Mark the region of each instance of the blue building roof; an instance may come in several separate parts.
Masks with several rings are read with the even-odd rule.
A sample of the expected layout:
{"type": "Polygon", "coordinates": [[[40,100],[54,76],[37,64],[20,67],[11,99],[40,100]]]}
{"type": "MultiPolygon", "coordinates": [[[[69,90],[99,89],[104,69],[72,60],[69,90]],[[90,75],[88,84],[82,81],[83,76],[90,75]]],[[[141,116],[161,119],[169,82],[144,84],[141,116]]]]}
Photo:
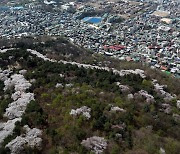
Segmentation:
{"type": "Polygon", "coordinates": [[[87,17],[83,18],[83,21],[86,22],[94,24],[100,23],[102,19],[101,17],[87,17]]]}

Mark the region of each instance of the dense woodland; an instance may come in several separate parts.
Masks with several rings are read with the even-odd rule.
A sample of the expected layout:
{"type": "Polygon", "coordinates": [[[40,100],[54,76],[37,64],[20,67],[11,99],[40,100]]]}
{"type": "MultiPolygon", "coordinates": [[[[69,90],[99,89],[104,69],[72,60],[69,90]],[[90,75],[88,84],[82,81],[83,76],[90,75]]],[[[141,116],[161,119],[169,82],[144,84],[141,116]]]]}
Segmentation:
{"type": "MultiPolygon", "coordinates": [[[[117,154],[121,153],[132,154],[154,154],[159,153],[161,147],[165,150],[167,154],[178,154],[180,150],[180,122],[171,117],[173,113],[180,114],[180,110],[176,106],[176,100],[168,102],[172,107],[172,114],[169,114],[159,111],[161,104],[165,102],[162,97],[156,93],[153,87],[152,79],[157,79],[159,83],[167,85],[166,91],[177,95],[178,100],[180,97],[180,80],[162,73],[157,70],[151,70],[146,66],[138,63],[119,61],[114,59],[105,57],[80,48],[73,45],[62,38],[58,39],[40,38],[32,40],[32,38],[27,38],[23,40],[6,42],[6,46],[18,48],[4,53],[0,53],[0,68],[5,69],[12,68],[15,73],[22,69],[28,70],[24,77],[28,80],[35,79],[31,87],[30,91],[35,93],[35,101],[31,101],[28,105],[21,122],[17,122],[13,135],[7,137],[4,141],[3,145],[0,149],[0,153],[9,153],[9,149],[5,148],[6,144],[17,136],[23,133],[22,127],[27,124],[32,128],[35,127],[43,130],[43,144],[41,149],[32,149],[26,146],[22,153],[46,153],[50,154],[63,153],[84,153],[93,153],[81,145],[81,141],[92,136],[103,136],[108,142],[108,146],[104,153],[117,154]],[[78,68],[78,67],[70,64],[54,63],[38,58],[26,51],[27,48],[35,49],[51,58],[61,59],[69,61],[75,61],[83,63],[89,63],[95,65],[106,66],[119,69],[133,69],[137,68],[144,69],[147,77],[143,79],[138,75],[133,74],[122,77],[115,75],[111,72],[93,69],[78,68]],[[117,85],[117,82],[130,87],[129,92],[133,94],[141,90],[145,90],[156,99],[154,103],[147,103],[144,98],[128,99],[126,92],[122,92],[117,85]],[[72,109],[80,108],[82,106],[88,106],[91,110],[91,118],[88,120],[82,115],[75,117],[69,114],[72,109]],[[117,106],[124,109],[127,112],[110,112],[111,106],[117,106]],[[61,86],[57,87],[57,83],[61,83],[61,86]],[[120,138],[115,134],[121,134],[120,138]]],[[[3,91],[4,83],[0,81],[0,120],[4,121],[3,114],[8,105],[12,100],[8,96],[14,91],[3,91]]]]}

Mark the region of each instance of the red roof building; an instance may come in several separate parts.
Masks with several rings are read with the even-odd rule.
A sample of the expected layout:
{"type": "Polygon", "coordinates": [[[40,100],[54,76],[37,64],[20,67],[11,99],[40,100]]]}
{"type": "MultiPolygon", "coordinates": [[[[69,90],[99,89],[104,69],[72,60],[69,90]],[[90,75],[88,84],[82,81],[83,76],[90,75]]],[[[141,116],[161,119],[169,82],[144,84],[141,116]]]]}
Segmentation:
{"type": "Polygon", "coordinates": [[[104,49],[109,49],[116,50],[120,50],[125,49],[125,46],[119,45],[113,45],[111,46],[104,46],[104,49]]]}

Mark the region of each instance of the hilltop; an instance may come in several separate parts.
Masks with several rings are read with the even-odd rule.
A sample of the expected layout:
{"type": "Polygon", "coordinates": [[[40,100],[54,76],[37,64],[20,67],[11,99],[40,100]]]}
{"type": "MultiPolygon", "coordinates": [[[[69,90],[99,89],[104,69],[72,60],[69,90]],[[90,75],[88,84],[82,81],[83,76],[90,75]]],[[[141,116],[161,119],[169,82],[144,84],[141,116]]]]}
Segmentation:
{"type": "Polygon", "coordinates": [[[92,52],[74,45],[63,38],[51,37],[40,37],[34,38],[28,37],[28,38],[5,40],[0,40],[0,144],[0,153],[101,153],[125,153],[130,154],[134,153],[151,154],[164,152],[174,154],[180,151],[180,86],[180,81],[172,76],[169,76],[158,70],[151,69],[146,66],[136,62],[130,62],[122,61],[92,52]]]}

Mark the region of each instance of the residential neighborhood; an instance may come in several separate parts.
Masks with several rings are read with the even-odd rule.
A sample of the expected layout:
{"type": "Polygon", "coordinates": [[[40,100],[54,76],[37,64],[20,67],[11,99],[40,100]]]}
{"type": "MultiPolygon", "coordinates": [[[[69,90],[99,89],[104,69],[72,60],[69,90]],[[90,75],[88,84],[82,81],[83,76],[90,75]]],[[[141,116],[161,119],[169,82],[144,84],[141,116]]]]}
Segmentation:
{"type": "Polygon", "coordinates": [[[180,75],[180,2],[175,0],[170,1],[168,0],[159,0],[155,1],[147,0],[115,0],[109,1],[105,0],[93,1],[93,0],[81,2],[77,1],[61,1],[63,2],[55,1],[49,1],[45,0],[43,1],[35,0],[24,3],[20,0],[16,1],[8,1],[7,4],[5,0],[0,3],[0,38],[17,38],[31,36],[35,37],[40,35],[59,36],[65,37],[74,44],[81,47],[92,50],[97,53],[104,54],[121,60],[141,62],[148,65],[153,69],[158,69],[168,74],[172,74],[179,79],[180,75]]]}

